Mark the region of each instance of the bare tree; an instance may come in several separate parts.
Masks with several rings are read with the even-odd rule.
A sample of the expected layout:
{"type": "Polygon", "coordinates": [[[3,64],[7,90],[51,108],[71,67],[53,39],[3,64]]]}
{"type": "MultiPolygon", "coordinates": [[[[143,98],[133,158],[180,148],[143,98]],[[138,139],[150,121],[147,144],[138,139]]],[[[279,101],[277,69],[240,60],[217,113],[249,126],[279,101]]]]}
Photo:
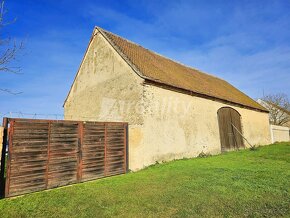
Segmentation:
{"type": "MultiPolygon", "coordinates": [[[[20,69],[21,68],[10,65],[16,60],[16,57],[20,50],[23,49],[23,42],[17,43],[16,44],[16,40],[11,38],[12,37],[4,37],[3,30],[6,26],[11,24],[15,22],[17,20],[16,19],[7,22],[3,19],[7,11],[5,9],[4,5],[5,1],[4,0],[0,0],[0,72],[5,72],[9,73],[18,74],[20,73],[20,69]]],[[[6,89],[0,88],[0,91],[2,91],[6,92],[10,94],[20,94],[20,92],[14,92],[8,89],[6,89]]]]}
{"type": "Polygon", "coordinates": [[[262,100],[264,102],[263,105],[265,107],[269,110],[270,114],[270,123],[276,125],[283,125],[289,122],[290,122],[290,104],[289,99],[287,95],[282,93],[278,93],[280,94],[276,94],[268,95],[263,97],[262,100]]]}

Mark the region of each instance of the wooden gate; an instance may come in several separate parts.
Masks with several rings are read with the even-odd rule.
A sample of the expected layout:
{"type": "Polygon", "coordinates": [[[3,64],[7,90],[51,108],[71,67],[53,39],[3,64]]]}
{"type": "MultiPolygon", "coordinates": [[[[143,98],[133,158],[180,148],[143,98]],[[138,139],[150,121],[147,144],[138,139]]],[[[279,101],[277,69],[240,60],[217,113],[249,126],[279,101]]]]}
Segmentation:
{"type": "Polygon", "coordinates": [[[244,145],[243,139],[241,135],[242,133],[241,121],[241,117],[239,113],[235,110],[233,108],[227,107],[223,107],[218,110],[218,114],[219,130],[220,134],[221,148],[222,152],[225,151],[242,148],[244,145]]]}
{"type": "MultiPolygon", "coordinates": [[[[4,126],[8,133],[4,138],[3,150],[4,152],[8,143],[8,158],[5,164],[6,172],[5,191],[4,196],[9,197],[31,192],[54,188],[65,185],[119,174],[126,173],[127,169],[127,139],[128,123],[64,121],[4,118],[4,126]]],[[[4,171],[1,174],[1,180],[4,181],[4,171]]]]}

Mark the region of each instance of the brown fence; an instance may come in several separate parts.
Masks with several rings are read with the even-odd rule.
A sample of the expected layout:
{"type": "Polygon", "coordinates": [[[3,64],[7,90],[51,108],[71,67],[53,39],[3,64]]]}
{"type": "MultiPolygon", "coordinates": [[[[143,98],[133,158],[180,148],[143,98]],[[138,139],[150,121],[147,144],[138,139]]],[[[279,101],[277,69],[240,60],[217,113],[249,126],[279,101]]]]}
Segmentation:
{"type": "MultiPolygon", "coordinates": [[[[65,185],[119,174],[126,173],[127,169],[127,139],[128,123],[112,123],[90,122],[68,121],[39,120],[21,119],[13,119],[9,118],[2,123],[8,127],[8,135],[4,141],[8,142],[8,156],[6,166],[5,197],[9,197],[26,193],[48,189],[65,185]]],[[[4,148],[6,143],[4,142],[4,148]]]]}
{"type": "MultiPolygon", "coordinates": [[[[2,144],[3,136],[3,132],[4,128],[0,126],[0,153],[2,150],[2,146],[3,142],[2,144]]],[[[1,153],[0,155],[0,162],[1,160],[1,153]]]]}

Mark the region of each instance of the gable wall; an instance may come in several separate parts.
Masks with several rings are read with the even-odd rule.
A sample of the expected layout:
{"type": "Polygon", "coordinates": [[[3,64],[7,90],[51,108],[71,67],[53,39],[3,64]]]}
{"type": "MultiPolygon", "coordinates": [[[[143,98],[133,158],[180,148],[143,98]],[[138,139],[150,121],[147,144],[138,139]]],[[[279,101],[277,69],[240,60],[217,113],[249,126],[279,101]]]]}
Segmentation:
{"type": "Polygon", "coordinates": [[[129,166],[135,165],[136,157],[141,156],[140,149],[142,146],[142,135],[141,128],[143,123],[142,112],[142,98],[143,92],[142,79],[138,76],[133,71],[102,36],[98,33],[91,42],[70,93],[64,106],[65,120],[104,121],[117,121],[129,123],[129,166]]]}

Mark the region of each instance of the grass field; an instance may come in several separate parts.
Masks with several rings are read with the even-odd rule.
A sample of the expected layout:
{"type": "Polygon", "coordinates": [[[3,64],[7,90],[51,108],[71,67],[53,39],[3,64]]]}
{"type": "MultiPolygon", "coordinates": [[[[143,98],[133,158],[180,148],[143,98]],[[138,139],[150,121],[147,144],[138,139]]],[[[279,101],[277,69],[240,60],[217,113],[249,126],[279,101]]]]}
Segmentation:
{"type": "Polygon", "coordinates": [[[127,217],[217,217],[242,217],[246,216],[255,217],[266,217],[281,216],[290,217],[289,207],[290,203],[290,143],[281,143],[268,146],[261,147],[254,151],[246,150],[208,157],[175,161],[168,163],[155,165],[136,173],[132,173],[56,189],[27,195],[15,198],[0,200],[0,217],[110,217],[114,216],[127,217]]]}

